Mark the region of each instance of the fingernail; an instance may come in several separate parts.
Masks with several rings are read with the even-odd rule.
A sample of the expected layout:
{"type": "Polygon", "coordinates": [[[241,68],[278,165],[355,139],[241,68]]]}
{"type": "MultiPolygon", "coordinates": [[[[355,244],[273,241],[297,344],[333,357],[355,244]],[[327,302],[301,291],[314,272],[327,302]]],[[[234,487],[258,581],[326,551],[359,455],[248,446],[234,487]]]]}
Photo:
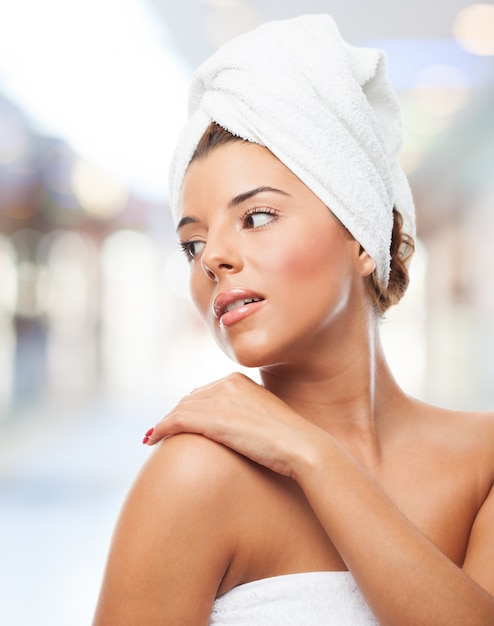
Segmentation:
{"type": "Polygon", "coordinates": [[[144,438],[142,441],[143,444],[147,444],[149,441],[154,431],[154,427],[153,427],[149,429],[148,430],[145,434],[144,438]]]}

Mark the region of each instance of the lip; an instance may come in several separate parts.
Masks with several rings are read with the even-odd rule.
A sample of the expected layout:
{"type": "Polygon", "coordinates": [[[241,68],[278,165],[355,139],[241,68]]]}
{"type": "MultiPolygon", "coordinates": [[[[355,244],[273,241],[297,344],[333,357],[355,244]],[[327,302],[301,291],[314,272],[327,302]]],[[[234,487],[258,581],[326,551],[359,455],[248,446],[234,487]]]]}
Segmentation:
{"type": "Polygon", "coordinates": [[[240,288],[234,288],[219,294],[215,299],[213,305],[213,311],[216,318],[221,320],[224,315],[228,315],[234,313],[240,309],[244,310],[248,307],[255,304],[258,305],[262,303],[265,299],[261,294],[240,288]],[[227,307],[234,302],[240,300],[254,300],[258,300],[260,301],[241,306],[226,314],[227,307]]]}

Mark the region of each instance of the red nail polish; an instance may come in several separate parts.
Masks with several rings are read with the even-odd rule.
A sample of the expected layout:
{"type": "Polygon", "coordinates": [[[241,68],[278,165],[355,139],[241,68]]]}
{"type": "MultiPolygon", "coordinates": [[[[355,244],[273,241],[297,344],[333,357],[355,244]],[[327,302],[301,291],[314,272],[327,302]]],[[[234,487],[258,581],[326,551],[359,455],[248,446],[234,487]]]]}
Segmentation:
{"type": "Polygon", "coordinates": [[[154,430],[154,427],[150,428],[145,434],[145,436],[149,438],[153,434],[154,430]]]}
{"type": "Polygon", "coordinates": [[[149,440],[149,437],[147,436],[145,436],[142,441],[143,444],[147,444],[149,440]]]}

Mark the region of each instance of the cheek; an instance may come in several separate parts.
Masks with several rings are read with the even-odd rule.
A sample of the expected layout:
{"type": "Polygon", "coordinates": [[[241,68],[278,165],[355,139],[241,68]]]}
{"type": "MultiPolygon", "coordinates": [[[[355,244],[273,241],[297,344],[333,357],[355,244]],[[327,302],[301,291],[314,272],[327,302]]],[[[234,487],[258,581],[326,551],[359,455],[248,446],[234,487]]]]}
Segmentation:
{"type": "Polygon", "coordinates": [[[210,290],[207,289],[208,281],[204,280],[204,276],[202,271],[199,273],[195,268],[191,268],[191,274],[189,282],[189,288],[192,300],[197,310],[203,318],[207,315],[210,304],[210,290]]]}
{"type": "Polygon", "coordinates": [[[344,249],[340,242],[328,241],[328,236],[318,235],[307,238],[302,234],[298,237],[294,238],[291,244],[276,250],[272,249],[269,258],[269,265],[273,272],[286,277],[295,282],[312,283],[319,278],[330,281],[332,277],[338,275],[344,261],[344,249]]]}

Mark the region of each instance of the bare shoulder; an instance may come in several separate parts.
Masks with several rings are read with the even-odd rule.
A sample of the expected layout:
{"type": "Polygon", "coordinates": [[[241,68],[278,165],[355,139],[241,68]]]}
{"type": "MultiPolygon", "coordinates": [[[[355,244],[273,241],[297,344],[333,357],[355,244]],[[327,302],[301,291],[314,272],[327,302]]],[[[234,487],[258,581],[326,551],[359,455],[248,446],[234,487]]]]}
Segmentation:
{"type": "Polygon", "coordinates": [[[490,475],[491,485],[494,480],[494,411],[463,411],[446,409],[427,404],[413,399],[413,405],[414,423],[420,423],[419,433],[439,449],[443,449],[457,455],[458,460],[470,458],[475,465],[480,464],[485,472],[490,475]]]}
{"type": "Polygon", "coordinates": [[[471,451],[472,455],[476,455],[486,476],[486,480],[492,486],[494,483],[494,412],[455,412],[455,419],[458,424],[458,439],[463,438],[464,444],[471,451]]]}
{"type": "Polygon", "coordinates": [[[201,435],[184,433],[163,440],[155,447],[139,473],[129,495],[129,501],[133,502],[132,509],[138,509],[141,501],[151,502],[156,513],[169,525],[176,523],[177,528],[181,526],[182,520],[186,520],[189,527],[194,524],[196,529],[192,532],[209,534],[219,527],[223,527],[222,540],[217,549],[226,551],[225,560],[231,559],[229,544],[235,544],[234,532],[235,528],[234,518],[238,513],[242,482],[246,481],[253,470],[251,462],[237,453],[226,447],[201,435]],[[227,541],[230,533],[232,541],[227,541]]]}
{"type": "Polygon", "coordinates": [[[475,581],[492,595],[494,591],[494,535],[492,531],[494,524],[494,412],[448,410],[417,402],[414,417],[419,425],[418,431],[426,454],[430,460],[426,467],[429,479],[435,478],[432,504],[428,509],[433,512],[439,512],[440,518],[435,519],[432,530],[428,526],[429,536],[434,536],[434,528],[441,530],[435,537],[437,545],[475,581]],[[441,519],[448,519],[447,523],[441,527],[441,519]]]}
{"type": "Polygon", "coordinates": [[[494,411],[478,411],[454,410],[441,407],[413,398],[409,398],[410,404],[410,413],[414,419],[419,418],[423,423],[427,423],[434,428],[441,428],[451,426],[474,433],[479,429],[485,434],[490,432],[494,437],[494,411]]]}
{"type": "Polygon", "coordinates": [[[239,479],[247,472],[251,471],[250,462],[239,454],[224,446],[201,435],[184,433],[171,437],[160,442],[153,451],[149,459],[144,466],[142,472],[156,485],[157,490],[160,486],[169,488],[173,487],[186,497],[187,493],[206,498],[217,496],[224,497],[228,491],[235,492],[235,479],[239,479]]]}
{"type": "Polygon", "coordinates": [[[120,625],[131,626],[137,623],[169,625],[181,624],[185,626],[207,624],[212,604],[235,551],[236,541],[233,509],[235,482],[245,469],[246,462],[232,451],[199,435],[176,435],[160,443],[153,451],[134,482],[124,505],[115,531],[94,626],[120,625]]]}

